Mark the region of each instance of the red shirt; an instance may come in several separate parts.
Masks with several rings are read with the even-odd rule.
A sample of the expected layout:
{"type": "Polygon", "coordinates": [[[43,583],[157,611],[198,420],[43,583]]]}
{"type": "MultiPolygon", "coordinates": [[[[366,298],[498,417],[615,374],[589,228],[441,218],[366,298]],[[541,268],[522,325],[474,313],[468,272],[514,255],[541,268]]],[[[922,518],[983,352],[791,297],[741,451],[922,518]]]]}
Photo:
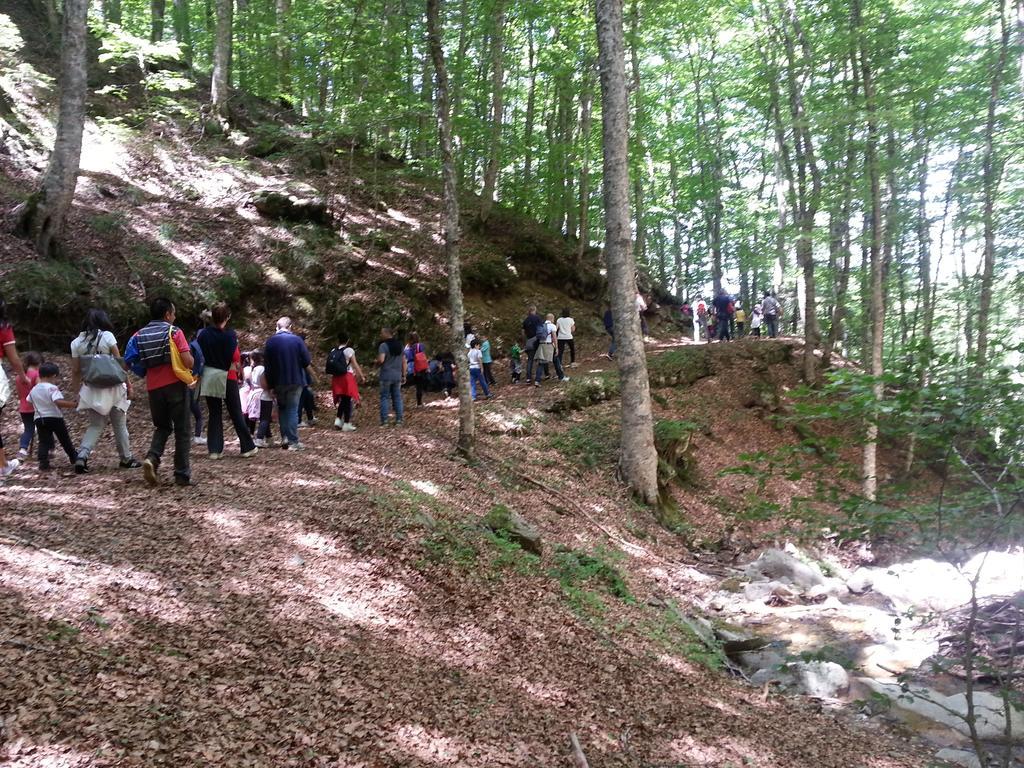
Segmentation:
{"type": "MultiPolygon", "coordinates": [[[[171,364],[167,364],[151,368],[146,371],[146,382],[148,391],[175,384],[180,382],[171,364]]],[[[175,345],[180,353],[190,353],[190,348],[187,340],[182,330],[178,329],[172,337],[175,345]]]]}
{"type": "Polygon", "coordinates": [[[15,339],[12,326],[8,325],[0,326],[0,359],[6,358],[6,346],[15,344],[15,339]]]}
{"type": "Polygon", "coordinates": [[[38,369],[33,368],[25,370],[25,375],[28,380],[25,384],[20,377],[16,377],[16,387],[19,398],[19,413],[34,413],[34,407],[28,400],[28,395],[33,387],[38,383],[38,369]]]}
{"type": "Polygon", "coordinates": [[[238,379],[237,367],[240,362],[240,349],[236,344],[232,359],[232,364],[228,371],[227,376],[228,380],[237,381],[238,379]]]}

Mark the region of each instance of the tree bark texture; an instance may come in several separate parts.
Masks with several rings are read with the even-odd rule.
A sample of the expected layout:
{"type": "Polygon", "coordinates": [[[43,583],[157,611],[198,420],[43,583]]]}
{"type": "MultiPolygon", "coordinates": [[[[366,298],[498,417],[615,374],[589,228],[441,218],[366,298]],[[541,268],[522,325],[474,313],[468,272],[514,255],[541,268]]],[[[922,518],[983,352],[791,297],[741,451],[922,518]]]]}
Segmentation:
{"type": "Polygon", "coordinates": [[[59,245],[74,197],[80,165],[84,128],[87,87],[87,19],[89,0],[65,0],[62,27],[59,87],[59,110],[54,146],[39,189],[20,207],[18,231],[32,238],[38,253],[44,257],[58,256],[59,245]]]}
{"type": "Polygon", "coordinates": [[[233,0],[216,0],[216,20],[211,91],[211,102],[214,114],[222,123],[226,124],[228,117],[229,80],[232,42],[233,8],[233,0]]]}
{"type": "Polygon", "coordinates": [[[1010,26],[1007,19],[1004,0],[996,0],[999,7],[1001,34],[998,40],[998,51],[991,75],[984,136],[982,220],[983,224],[983,259],[977,323],[977,367],[979,371],[984,370],[988,357],[995,264],[995,207],[999,184],[1002,173],[1002,158],[998,156],[995,141],[998,119],[998,108],[1008,57],[1010,37],[1010,26]]]}
{"type": "MultiPolygon", "coordinates": [[[[870,373],[874,379],[873,396],[876,406],[881,403],[883,392],[881,377],[883,373],[884,314],[883,275],[883,220],[881,190],[881,170],[879,166],[879,127],[873,74],[862,24],[859,0],[851,0],[854,30],[858,37],[861,63],[861,75],[867,119],[867,136],[865,158],[869,177],[871,214],[870,271],[870,373]]],[[[862,479],[862,495],[873,502],[877,495],[877,448],[879,431],[877,417],[873,415],[868,417],[863,454],[862,479]]]]}
{"type": "Polygon", "coordinates": [[[587,62],[581,101],[580,135],[581,161],[579,188],[579,236],[576,253],[577,261],[581,263],[583,255],[589,246],[590,236],[590,164],[591,160],[590,151],[590,138],[592,118],[593,88],[591,71],[592,62],[587,62]]]}
{"type": "Polygon", "coordinates": [[[480,208],[478,220],[481,226],[486,224],[494,202],[496,186],[501,156],[501,139],[503,115],[504,67],[504,38],[506,15],[506,0],[498,0],[495,9],[495,28],[491,45],[491,121],[487,164],[485,168],[480,208]]]}
{"type": "Polygon", "coordinates": [[[629,164],[627,114],[628,110],[623,33],[622,0],[596,0],[596,20],[599,50],[604,148],[603,177],[606,228],[605,253],[616,340],[621,393],[621,438],[619,464],[621,476],[643,502],[651,504],[658,500],[657,457],[653,433],[653,417],[645,352],[635,303],[636,291],[635,260],[630,247],[629,164]]]}
{"type": "Polygon", "coordinates": [[[453,156],[453,146],[449,98],[449,88],[442,43],[440,0],[427,0],[427,15],[428,37],[435,77],[436,112],[442,170],[444,206],[442,213],[448,271],[448,282],[450,309],[450,341],[458,366],[459,422],[458,452],[468,460],[474,459],[475,437],[473,406],[470,389],[468,358],[465,349],[463,330],[464,314],[459,255],[459,212],[457,179],[453,156]]]}
{"type": "Polygon", "coordinates": [[[150,4],[151,14],[151,19],[150,42],[155,43],[162,41],[164,36],[166,5],[166,0],[151,0],[150,4]]]}
{"type": "Polygon", "coordinates": [[[179,44],[184,62],[191,68],[193,61],[193,43],[191,31],[189,0],[173,0],[173,23],[175,35],[175,39],[179,44]]]}

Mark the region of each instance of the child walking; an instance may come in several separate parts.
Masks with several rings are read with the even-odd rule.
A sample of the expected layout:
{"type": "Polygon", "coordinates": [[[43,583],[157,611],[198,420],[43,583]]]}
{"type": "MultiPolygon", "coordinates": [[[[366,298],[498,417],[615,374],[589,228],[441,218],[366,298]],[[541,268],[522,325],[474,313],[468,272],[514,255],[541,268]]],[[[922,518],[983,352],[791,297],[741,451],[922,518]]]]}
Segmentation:
{"type": "Polygon", "coordinates": [[[67,429],[62,410],[70,410],[76,407],[75,401],[66,399],[58,386],[60,371],[57,365],[52,363],[44,363],[39,366],[38,375],[38,382],[31,390],[28,398],[34,409],[36,429],[38,433],[38,466],[40,470],[50,470],[49,458],[56,438],[67,455],[73,467],[77,459],[77,451],[67,429]]]}
{"type": "Polygon", "coordinates": [[[252,353],[253,367],[251,375],[253,386],[247,411],[249,418],[258,422],[254,443],[256,447],[263,448],[269,447],[273,442],[272,428],[273,404],[273,393],[268,389],[265,374],[264,356],[261,350],[252,353]]]}
{"type": "Polygon", "coordinates": [[[481,333],[478,337],[480,341],[480,350],[482,357],[482,363],[484,378],[489,386],[496,386],[496,382],[492,371],[493,361],[491,350],[491,344],[486,333],[481,333]]]}
{"type": "Polygon", "coordinates": [[[522,368],[522,363],[521,359],[522,351],[518,344],[514,344],[511,349],[509,355],[510,363],[511,383],[515,384],[520,382],[522,368]]]}
{"type": "Polygon", "coordinates": [[[355,431],[356,427],[352,423],[354,407],[359,401],[359,393],[355,378],[358,374],[360,382],[365,384],[365,376],[356,359],[355,351],[350,345],[349,336],[343,332],[338,334],[339,345],[329,354],[326,372],[332,375],[331,385],[334,402],[337,407],[337,414],[334,423],[335,428],[344,431],[355,431]]]}
{"type": "Polygon", "coordinates": [[[483,358],[481,350],[481,340],[475,337],[470,343],[470,348],[468,354],[471,391],[471,397],[475,402],[478,384],[482,389],[485,399],[489,399],[489,388],[483,370],[483,358]]]}
{"type": "Polygon", "coordinates": [[[18,460],[23,461],[28,458],[31,445],[35,435],[35,413],[32,404],[28,398],[33,387],[38,383],[39,375],[39,368],[42,363],[42,358],[39,353],[32,351],[27,351],[23,358],[25,378],[16,377],[16,386],[19,399],[19,412],[23,425],[23,429],[19,442],[18,460]]]}

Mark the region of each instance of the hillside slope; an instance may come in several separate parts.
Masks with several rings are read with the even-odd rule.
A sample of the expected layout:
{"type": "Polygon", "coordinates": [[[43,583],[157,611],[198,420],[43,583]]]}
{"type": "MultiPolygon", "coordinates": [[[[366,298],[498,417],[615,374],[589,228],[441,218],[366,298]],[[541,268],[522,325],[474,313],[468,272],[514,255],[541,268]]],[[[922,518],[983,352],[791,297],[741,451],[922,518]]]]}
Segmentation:
{"type": "MultiPolygon", "coordinates": [[[[203,116],[205,89],[141,43],[121,40],[119,53],[94,66],[80,181],[63,261],[40,261],[25,242],[6,236],[0,239],[0,273],[4,294],[29,346],[56,348],[90,305],[105,306],[120,329],[127,330],[144,318],[144,300],[165,293],[175,300],[185,327],[195,324],[200,309],[219,299],[231,303],[240,326],[249,326],[257,339],[279,313],[294,314],[315,338],[330,338],[343,327],[360,342],[372,342],[382,324],[420,332],[428,341],[440,342],[445,328],[447,287],[439,225],[440,196],[435,174],[393,158],[377,156],[342,131],[314,137],[264,103],[237,96],[238,125],[228,136],[215,133],[203,116]],[[311,217],[274,210],[275,194],[289,195],[313,205],[311,217]],[[142,57],[154,71],[140,70],[134,57],[142,57]]],[[[555,312],[572,305],[586,333],[600,332],[601,279],[595,252],[580,261],[562,238],[523,217],[499,209],[485,233],[466,226],[462,245],[468,320],[488,326],[499,347],[511,339],[529,302],[555,312]]],[[[55,99],[51,61],[28,53],[47,49],[39,42],[30,3],[14,3],[16,12],[2,16],[0,108],[0,207],[8,213],[30,193],[45,162],[55,99]]],[[[462,203],[470,221],[477,202],[468,196],[462,203]]]]}

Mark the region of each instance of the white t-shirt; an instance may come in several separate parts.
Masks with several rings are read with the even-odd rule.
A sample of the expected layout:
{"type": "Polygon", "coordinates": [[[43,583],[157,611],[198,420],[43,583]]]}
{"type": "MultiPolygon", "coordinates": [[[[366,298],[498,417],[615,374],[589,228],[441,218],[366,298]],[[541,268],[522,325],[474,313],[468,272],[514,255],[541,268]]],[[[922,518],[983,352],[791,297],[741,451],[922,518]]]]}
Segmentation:
{"type": "Polygon", "coordinates": [[[573,339],[574,320],[570,317],[563,317],[556,320],[557,332],[557,339],[562,340],[569,340],[573,339]]]}
{"type": "Polygon", "coordinates": [[[91,354],[111,354],[113,349],[118,345],[115,336],[110,331],[103,331],[97,337],[95,342],[87,336],[86,332],[80,333],[71,343],[70,348],[72,357],[77,358],[91,354]]]}
{"type": "MultiPolygon", "coordinates": [[[[126,413],[131,402],[127,397],[127,386],[123,384],[113,387],[95,388],[83,383],[79,391],[79,401],[77,410],[82,411],[92,410],[106,416],[114,407],[126,413]]],[[[71,342],[70,349],[72,358],[80,358],[87,355],[98,354],[112,354],[117,345],[115,335],[108,331],[102,331],[94,340],[83,332],[71,342]]]]}
{"type": "Polygon", "coordinates": [[[478,348],[471,348],[468,353],[469,363],[470,369],[480,369],[482,362],[482,351],[478,348]]]}
{"type": "Polygon", "coordinates": [[[252,387],[261,389],[260,399],[261,401],[272,402],[273,398],[271,392],[262,388],[260,381],[265,372],[265,365],[256,365],[252,371],[252,387]]]}
{"type": "Polygon", "coordinates": [[[28,394],[28,399],[33,406],[35,413],[35,419],[54,417],[63,418],[61,410],[55,401],[64,399],[62,392],[56,385],[46,382],[38,382],[28,394]]]}
{"type": "Polygon", "coordinates": [[[543,343],[551,344],[555,338],[555,334],[557,333],[557,326],[553,322],[549,321],[545,321],[545,328],[547,332],[547,336],[543,343]]]}
{"type": "Polygon", "coordinates": [[[647,309],[647,305],[642,295],[639,292],[636,297],[636,305],[638,312],[642,312],[647,309]]]}
{"type": "Polygon", "coordinates": [[[355,356],[355,350],[351,347],[346,347],[343,351],[345,358],[347,366],[346,371],[354,374],[355,372],[352,366],[352,360],[355,356]]]}

